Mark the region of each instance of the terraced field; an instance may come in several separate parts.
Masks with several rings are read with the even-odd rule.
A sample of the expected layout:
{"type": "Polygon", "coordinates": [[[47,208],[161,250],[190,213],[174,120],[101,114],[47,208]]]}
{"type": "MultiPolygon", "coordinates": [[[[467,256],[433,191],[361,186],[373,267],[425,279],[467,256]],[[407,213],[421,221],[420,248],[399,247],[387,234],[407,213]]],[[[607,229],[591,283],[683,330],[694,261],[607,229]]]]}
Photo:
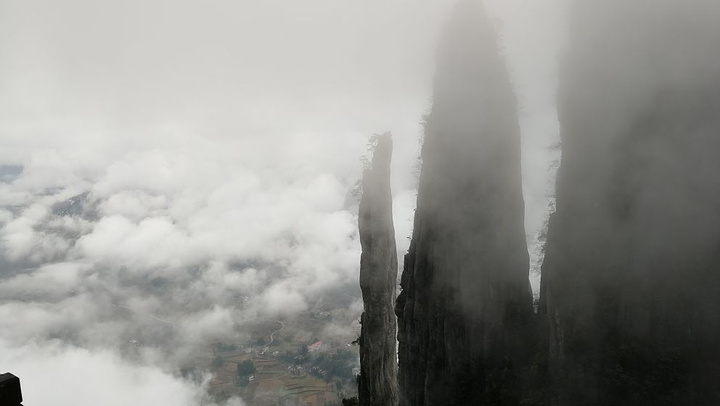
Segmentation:
{"type": "MultiPolygon", "coordinates": [[[[259,319],[245,325],[251,336],[245,345],[252,343],[252,347],[240,347],[241,349],[229,350],[238,347],[233,345],[223,345],[216,348],[213,355],[223,360],[213,367],[214,376],[209,385],[210,394],[220,399],[232,396],[240,396],[248,406],[315,406],[338,405],[343,396],[356,396],[355,383],[335,377],[327,381],[308,372],[309,364],[301,367],[291,365],[286,353],[295,354],[304,346],[318,338],[322,339],[322,332],[325,322],[308,316],[293,322],[259,319]],[[245,386],[238,385],[238,364],[248,360],[252,361],[256,371],[245,386]],[[342,388],[351,392],[347,393],[342,388]]],[[[331,347],[315,354],[333,354],[339,349],[331,347]]],[[[344,345],[342,340],[339,345],[344,345]]]]}
{"type": "Polygon", "coordinates": [[[225,358],[223,366],[217,370],[213,379],[210,384],[211,393],[230,395],[239,393],[248,404],[256,406],[275,406],[279,405],[298,406],[323,406],[337,403],[339,400],[334,380],[328,383],[312,375],[306,373],[292,374],[287,367],[274,358],[260,356],[255,353],[250,354],[232,355],[225,358]],[[252,360],[257,371],[252,380],[246,387],[240,388],[236,385],[237,369],[238,362],[252,360]]]}

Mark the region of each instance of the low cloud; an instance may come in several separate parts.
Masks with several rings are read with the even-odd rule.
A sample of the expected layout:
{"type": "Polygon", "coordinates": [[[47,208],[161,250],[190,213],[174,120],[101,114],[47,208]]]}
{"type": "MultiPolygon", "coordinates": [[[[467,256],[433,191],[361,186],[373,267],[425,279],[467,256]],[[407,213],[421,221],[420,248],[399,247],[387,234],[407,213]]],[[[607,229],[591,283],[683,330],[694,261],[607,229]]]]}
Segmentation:
{"type": "Polygon", "coordinates": [[[209,377],[202,377],[198,382],[176,376],[153,365],[140,365],[128,362],[117,356],[114,352],[106,350],[91,350],[69,346],[56,342],[40,344],[33,343],[21,346],[10,346],[0,340],[0,363],[5,368],[20,376],[24,400],[27,404],[66,406],[81,404],[89,404],[113,406],[123,406],[137,404],[162,404],[184,406],[242,406],[242,402],[236,397],[221,404],[214,403],[206,396],[206,387],[209,377]]]}

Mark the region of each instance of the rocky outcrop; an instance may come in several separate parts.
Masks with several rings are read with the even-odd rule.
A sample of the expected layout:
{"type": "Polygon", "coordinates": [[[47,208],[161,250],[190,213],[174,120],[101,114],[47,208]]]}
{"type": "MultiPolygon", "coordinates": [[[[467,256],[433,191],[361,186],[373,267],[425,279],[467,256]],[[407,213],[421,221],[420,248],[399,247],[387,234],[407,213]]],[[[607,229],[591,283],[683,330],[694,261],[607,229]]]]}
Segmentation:
{"type": "Polygon", "coordinates": [[[522,195],[520,163],[520,136],[516,103],[505,64],[499,55],[496,37],[479,1],[465,0],[459,4],[444,36],[439,50],[433,107],[426,124],[418,198],[411,246],[406,256],[396,312],[398,317],[400,405],[518,405],[523,399],[525,365],[530,357],[526,343],[531,340],[532,298],[528,280],[528,255],[524,227],[524,204],[522,195]]]}
{"type": "Polygon", "coordinates": [[[361,406],[395,406],[397,402],[396,322],[393,310],[396,297],[397,273],[397,254],[392,213],[392,199],[390,183],[390,168],[393,144],[390,133],[386,133],[374,139],[374,154],[371,166],[365,170],[362,186],[362,195],[359,211],[359,230],[362,248],[360,282],[364,305],[364,311],[361,318],[360,356],[361,370],[359,378],[359,400],[361,406]]]}
{"type": "Polygon", "coordinates": [[[558,105],[562,131],[563,155],[557,186],[557,210],[550,223],[543,274],[541,311],[547,320],[550,370],[560,406],[597,405],[720,405],[720,213],[720,55],[718,51],[720,3],[701,0],[648,2],[612,0],[594,1],[583,0],[573,6],[569,51],[563,66],[558,105]]]}

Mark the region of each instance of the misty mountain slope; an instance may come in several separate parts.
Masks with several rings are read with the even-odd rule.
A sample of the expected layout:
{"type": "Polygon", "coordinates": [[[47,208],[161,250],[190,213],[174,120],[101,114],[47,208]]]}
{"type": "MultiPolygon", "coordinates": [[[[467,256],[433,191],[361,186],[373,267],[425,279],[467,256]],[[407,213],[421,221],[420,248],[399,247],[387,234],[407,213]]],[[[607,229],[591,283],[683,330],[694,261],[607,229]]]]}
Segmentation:
{"type": "Polygon", "coordinates": [[[557,184],[557,211],[551,219],[543,272],[541,309],[548,321],[550,368],[560,405],[720,405],[720,257],[720,109],[720,58],[716,50],[720,32],[715,21],[720,17],[720,4],[706,1],[665,1],[652,3],[584,1],[573,6],[570,47],[563,65],[558,106],[562,129],[563,157],[557,184]]]}
{"type": "Polygon", "coordinates": [[[390,168],[393,146],[390,132],[374,138],[372,165],[363,172],[363,189],[358,218],[360,240],[362,247],[360,278],[364,307],[364,311],[361,318],[360,357],[361,368],[358,380],[360,406],[393,406],[397,404],[397,365],[396,338],[397,324],[394,312],[397,280],[397,252],[392,212],[392,197],[390,185],[390,168]]]}
{"type": "Polygon", "coordinates": [[[520,169],[520,138],[516,102],[505,65],[497,50],[497,40],[479,1],[461,1],[455,11],[439,48],[432,111],[427,118],[415,223],[410,250],[406,256],[396,311],[398,316],[400,405],[473,405],[478,404],[517,405],[522,399],[524,365],[529,357],[527,344],[531,338],[532,298],[528,278],[528,255],[523,222],[524,211],[520,169]]]}

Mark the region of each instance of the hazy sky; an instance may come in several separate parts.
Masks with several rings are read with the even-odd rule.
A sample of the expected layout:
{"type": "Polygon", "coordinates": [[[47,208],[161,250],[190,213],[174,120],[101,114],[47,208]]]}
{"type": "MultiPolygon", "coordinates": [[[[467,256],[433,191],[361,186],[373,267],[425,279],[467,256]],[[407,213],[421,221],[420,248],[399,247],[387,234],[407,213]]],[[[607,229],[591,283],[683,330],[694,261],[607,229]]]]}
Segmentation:
{"type": "MultiPolygon", "coordinates": [[[[302,2],[273,0],[123,0],[0,0],[0,165],[22,165],[25,171],[12,182],[0,183],[0,241],[4,258],[0,291],[0,364],[22,375],[28,404],[50,404],[33,388],[45,388],[50,378],[78,365],[95,365],[107,374],[86,398],[99,400],[114,389],[132,399],[151,400],[156,387],[182,385],[176,404],[197,404],[203,388],[170,376],[175,360],[158,362],[151,350],[131,363],[117,354],[122,337],[133,337],[148,321],[116,321],[112,306],[125,306],[137,314],[162,314],[176,323],[168,331],[189,354],[195,343],[231,334],[233,320],[250,315],[270,315],[313,307],[312,298],[327,288],[358,283],[359,254],[356,226],[357,203],[350,192],[361,174],[360,157],[371,134],[392,130],[395,142],[393,185],[398,250],[404,254],[411,231],[422,115],[429,111],[436,39],[454,0],[307,0],[302,2]],[[87,191],[94,216],[69,218],[53,215],[53,205],[87,191]],[[172,300],[197,304],[174,313],[162,300],[142,289],[146,277],[168,279],[172,300]],[[116,376],[123,373],[148,374],[147,385],[136,388],[116,376]],[[232,306],[239,294],[251,299],[241,310],[232,306]]],[[[559,136],[555,108],[557,65],[563,27],[563,0],[487,0],[506,53],[520,104],[527,231],[531,254],[546,213],[553,172],[547,170],[558,154],[549,150],[559,136]]]]}

